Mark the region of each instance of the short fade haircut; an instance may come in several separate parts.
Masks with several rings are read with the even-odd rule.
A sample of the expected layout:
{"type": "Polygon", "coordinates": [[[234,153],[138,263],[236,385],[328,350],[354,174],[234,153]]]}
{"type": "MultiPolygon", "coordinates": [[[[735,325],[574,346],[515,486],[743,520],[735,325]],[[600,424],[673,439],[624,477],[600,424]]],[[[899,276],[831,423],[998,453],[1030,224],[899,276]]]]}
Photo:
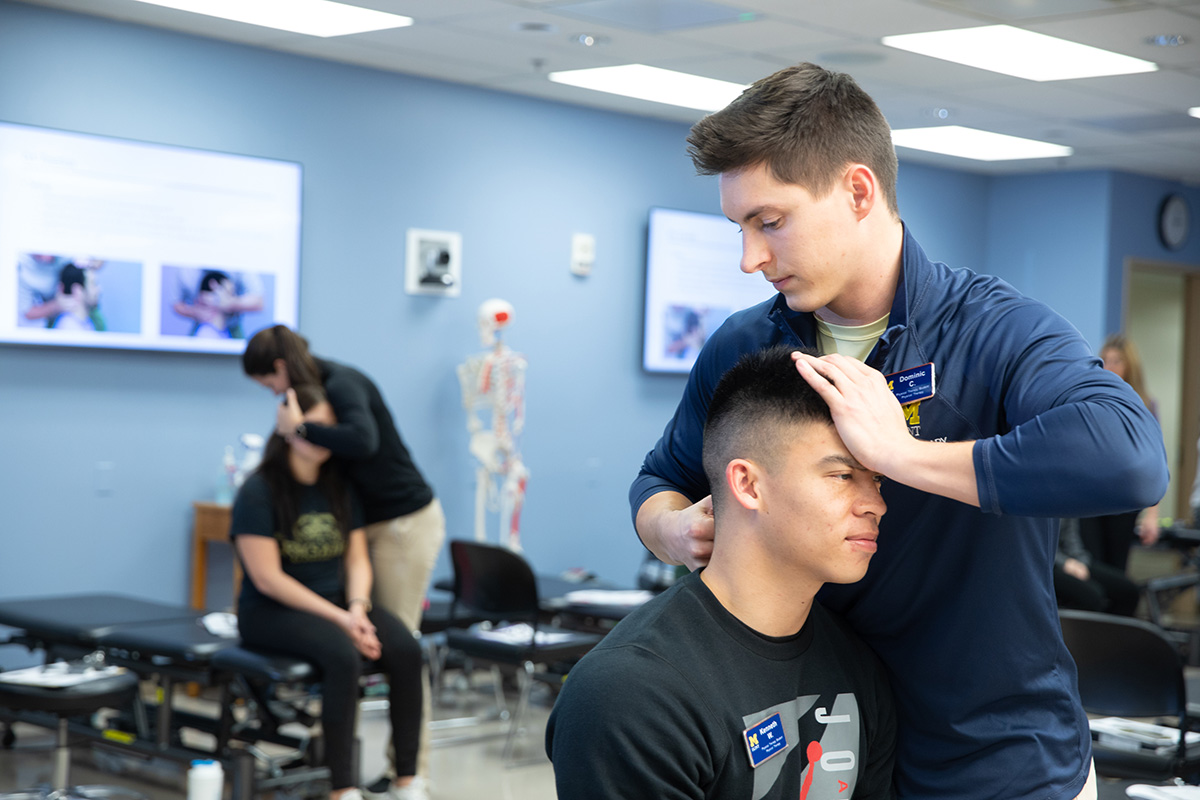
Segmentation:
{"type": "Polygon", "coordinates": [[[830,71],[811,63],[802,63],[777,72],[752,84],[725,108],[707,116],[694,125],[687,140],[688,150],[699,175],[716,175],[733,172],[763,164],[778,181],[802,186],[818,199],[829,195],[848,163],[863,163],[875,173],[882,193],[893,216],[899,217],[896,189],[898,165],[889,125],[877,105],[849,75],[830,71]]]}
{"type": "Polygon", "coordinates": [[[827,403],[798,372],[791,354],[803,348],[776,346],[745,355],[721,377],[711,399],[704,431],[702,457],[704,470],[712,488],[714,511],[718,511],[725,495],[725,469],[731,460],[738,458],[754,460],[770,470],[777,467],[782,443],[787,435],[783,428],[806,423],[834,424],[827,403]]]}
{"type": "Polygon", "coordinates": [[[87,291],[87,277],[83,269],[72,262],[68,262],[61,268],[59,277],[62,288],[64,294],[70,295],[74,286],[78,285],[82,290],[87,291]]]}
{"type": "Polygon", "coordinates": [[[222,281],[230,281],[231,279],[227,272],[217,270],[207,270],[202,276],[199,285],[199,292],[212,292],[215,284],[222,281]]]}

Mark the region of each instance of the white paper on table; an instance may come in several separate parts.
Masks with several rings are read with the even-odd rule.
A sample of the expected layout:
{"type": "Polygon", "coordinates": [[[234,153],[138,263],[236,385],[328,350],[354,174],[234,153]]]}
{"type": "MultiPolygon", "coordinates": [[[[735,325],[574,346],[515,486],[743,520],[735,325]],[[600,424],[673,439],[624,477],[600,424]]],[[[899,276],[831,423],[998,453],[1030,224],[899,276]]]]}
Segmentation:
{"type": "MultiPolygon", "coordinates": [[[[1089,724],[1093,734],[1097,741],[1107,746],[1134,751],[1150,750],[1163,755],[1178,747],[1180,733],[1179,729],[1115,717],[1106,717],[1090,720],[1089,724]]],[[[1185,744],[1190,746],[1200,742],[1200,733],[1189,731],[1185,733],[1185,744]]]]}
{"type": "Polygon", "coordinates": [[[212,612],[205,615],[202,619],[203,625],[210,634],[225,638],[238,638],[237,615],[226,612],[212,612]]]}
{"type": "Polygon", "coordinates": [[[645,590],[602,590],[591,589],[573,591],[564,595],[564,599],[571,604],[588,605],[602,605],[635,607],[645,603],[655,596],[652,592],[645,590]]]}
{"type": "MultiPolygon", "coordinates": [[[[476,634],[481,638],[511,644],[528,644],[533,636],[533,628],[524,622],[501,627],[489,629],[477,629],[476,634]]],[[[573,634],[566,632],[548,632],[539,630],[536,635],[536,644],[541,645],[560,643],[571,639],[573,634]]]]}
{"type": "Polygon", "coordinates": [[[51,688],[63,688],[82,684],[90,681],[121,674],[126,670],[121,667],[109,666],[98,669],[90,667],[83,669],[74,668],[66,662],[57,662],[47,665],[0,672],[0,682],[51,688]]]}

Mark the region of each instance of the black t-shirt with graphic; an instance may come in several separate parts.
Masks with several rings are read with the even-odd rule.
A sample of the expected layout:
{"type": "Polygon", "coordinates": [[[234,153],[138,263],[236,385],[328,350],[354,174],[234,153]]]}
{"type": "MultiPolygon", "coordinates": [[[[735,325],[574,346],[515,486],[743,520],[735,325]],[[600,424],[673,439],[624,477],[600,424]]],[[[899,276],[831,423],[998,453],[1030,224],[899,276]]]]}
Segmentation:
{"type": "MultiPolygon", "coordinates": [[[[283,571],[321,596],[331,599],[339,597],[344,591],[344,574],[343,567],[347,533],[363,525],[361,508],[355,497],[351,497],[351,527],[344,531],[338,528],[330,503],[316,486],[304,486],[300,499],[297,520],[291,532],[284,533],[277,530],[276,517],[268,484],[258,473],[247,477],[233,504],[231,524],[231,539],[243,535],[272,536],[279,544],[283,571]]],[[[275,602],[258,590],[248,573],[243,581],[238,603],[239,611],[275,602]]]]}
{"type": "MultiPolygon", "coordinates": [[[[892,778],[897,733],[894,701],[881,662],[840,618],[815,603],[803,628],[793,637],[771,638],[757,633],[724,608],[695,571],[621,621],[598,646],[574,665],[550,716],[546,731],[546,751],[553,763],[559,797],[577,800],[702,800],[709,797],[724,800],[895,800],[892,778]]],[[[758,600],[767,605],[779,599],[765,594],[758,600]]]]}

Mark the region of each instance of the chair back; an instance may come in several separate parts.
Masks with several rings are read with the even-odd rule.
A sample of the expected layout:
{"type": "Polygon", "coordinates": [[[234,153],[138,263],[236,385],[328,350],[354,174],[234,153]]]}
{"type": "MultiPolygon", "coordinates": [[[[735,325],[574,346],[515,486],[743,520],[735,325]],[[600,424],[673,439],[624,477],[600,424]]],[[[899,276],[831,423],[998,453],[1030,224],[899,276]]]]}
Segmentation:
{"type": "Polygon", "coordinates": [[[539,602],[535,575],[527,561],[515,552],[503,547],[462,540],[451,540],[450,549],[454,576],[456,600],[474,612],[493,618],[536,623],[539,612],[539,602]]]}
{"type": "Polygon", "coordinates": [[[1187,709],[1186,686],[1181,655],[1158,627],[1141,620],[1099,613],[1060,609],[1059,614],[1064,640],[1077,665],[1080,696],[1085,710],[1092,714],[1123,717],[1184,716],[1187,709]]]}

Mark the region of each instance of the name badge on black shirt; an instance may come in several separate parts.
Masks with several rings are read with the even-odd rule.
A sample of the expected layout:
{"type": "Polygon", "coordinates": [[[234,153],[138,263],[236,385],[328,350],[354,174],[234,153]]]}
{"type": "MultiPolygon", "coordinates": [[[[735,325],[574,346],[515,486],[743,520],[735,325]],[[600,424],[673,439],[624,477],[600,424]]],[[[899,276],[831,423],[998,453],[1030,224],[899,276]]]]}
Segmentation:
{"type": "Polygon", "coordinates": [[[756,768],[772,757],[784,751],[788,745],[784,732],[781,716],[779,712],[744,730],[743,735],[747,748],[752,768],[756,768]]]}

